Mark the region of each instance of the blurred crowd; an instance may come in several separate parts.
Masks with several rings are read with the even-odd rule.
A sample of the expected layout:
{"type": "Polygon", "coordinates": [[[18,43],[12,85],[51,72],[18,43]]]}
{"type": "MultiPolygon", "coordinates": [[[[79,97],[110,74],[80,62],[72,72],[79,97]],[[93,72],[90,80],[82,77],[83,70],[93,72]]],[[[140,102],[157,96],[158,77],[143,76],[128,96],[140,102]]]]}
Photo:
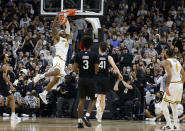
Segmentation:
{"type": "MultiPolygon", "coordinates": [[[[165,87],[166,76],[163,68],[161,62],[165,59],[164,54],[165,49],[170,48],[174,48],[175,58],[179,60],[185,70],[185,4],[184,0],[154,0],[150,1],[140,0],[105,0],[104,16],[100,18],[101,23],[104,34],[104,40],[108,46],[108,54],[112,56],[116,64],[120,70],[126,82],[133,86],[133,90],[127,89],[122,82],[117,82],[117,77],[112,68],[110,68],[110,83],[111,87],[110,92],[115,99],[112,102],[112,119],[131,119],[145,115],[155,121],[160,113],[159,109],[157,114],[155,111],[155,104],[160,103],[165,87]],[[119,90],[114,92],[114,86],[118,86],[119,90]],[[121,118],[117,117],[124,116],[121,118]]],[[[84,19],[77,19],[70,21],[71,26],[72,38],[69,42],[70,45],[65,70],[67,74],[64,81],[52,90],[48,95],[49,104],[44,106],[38,97],[38,93],[42,92],[47,86],[49,79],[44,79],[35,85],[32,81],[33,77],[38,73],[43,73],[49,70],[52,66],[52,61],[55,54],[55,50],[51,33],[51,28],[54,17],[49,16],[44,16],[40,15],[40,0],[0,0],[0,43],[4,48],[4,52],[9,56],[9,65],[13,68],[7,73],[16,90],[14,94],[16,101],[16,112],[21,116],[46,116],[71,117],[74,103],[77,96],[77,90],[76,88],[78,76],[73,72],[72,65],[72,60],[75,52],[79,50],[78,46],[81,36],[88,25],[84,19]]],[[[0,114],[5,116],[9,114],[9,110],[8,101],[2,96],[0,96],[0,114]]],[[[184,106],[182,103],[181,110],[184,106]]],[[[184,114],[182,110],[181,116],[184,114]]]]}

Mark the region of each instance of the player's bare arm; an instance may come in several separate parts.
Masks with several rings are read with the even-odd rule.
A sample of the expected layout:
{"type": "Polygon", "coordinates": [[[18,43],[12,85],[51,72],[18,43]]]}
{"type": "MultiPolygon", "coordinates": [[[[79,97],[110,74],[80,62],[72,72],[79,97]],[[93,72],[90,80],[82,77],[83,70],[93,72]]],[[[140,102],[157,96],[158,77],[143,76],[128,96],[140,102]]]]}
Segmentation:
{"type": "Polygon", "coordinates": [[[166,88],[166,93],[169,97],[170,96],[169,89],[168,90],[172,77],[171,67],[172,67],[171,63],[167,60],[166,60],[163,65],[167,73],[167,77],[166,88]]]}
{"type": "Polygon", "coordinates": [[[74,63],[73,68],[74,72],[77,74],[79,73],[78,67],[78,63],[74,63]]]}
{"type": "Polygon", "coordinates": [[[108,56],[108,60],[111,65],[116,72],[118,73],[119,77],[120,80],[124,79],[123,78],[121,74],[114,61],[112,57],[110,56],[108,56]]]}
{"type": "Polygon", "coordinates": [[[119,90],[118,87],[120,80],[118,79],[115,84],[113,89],[114,91],[118,91],[119,90]]]}
{"type": "Polygon", "coordinates": [[[98,74],[99,70],[99,64],[96,64],[94,65],[95,69],[95,74],[98,74]]]}
{"type": "Polygon", "coordinates": [[[70,26],[66,24],[65,25],[63,25],[63,28],[66,31],[66,38],[68,40],[72,39],[72,34],[71,35],[69,30],[70,30],[70,26]],[[67,34],[68,32],[69,34],[67,34]],[[69,28],[69,29],[66,29],[69,28]],[[67,27],[68,26],[68,27],[67,27]],[[68,31],[67,31],[68,30],[68,31]]]}
{"type": "Polygon", "coordinates": [[[185,82],[185,72],[183,68],[181,70],[181,77],[183,82],[185,82]]]}
{"type": "Polygon", "coordinates": [[[7,65],[4,65],[3,68],[3,78],[9,85],[11,90],[15,90],[15,89],[10,81],[7,76],[8,69],[7,65]]]}
{"type": "Polygon", "coordinates": [[[59,37],[58,33],[56,29],[57,22],[59,17],[59,13],[58,13],[55,18],[52,26],[52,35],[54,39],[54,40],[58,42],[59,41],[59,37]]]}

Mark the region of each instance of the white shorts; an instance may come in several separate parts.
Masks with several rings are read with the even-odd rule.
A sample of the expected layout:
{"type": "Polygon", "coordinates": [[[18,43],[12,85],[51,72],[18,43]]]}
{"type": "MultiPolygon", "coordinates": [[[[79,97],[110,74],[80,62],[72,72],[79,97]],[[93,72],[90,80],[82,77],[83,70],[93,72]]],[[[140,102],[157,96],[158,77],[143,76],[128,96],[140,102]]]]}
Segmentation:
{"type": "Polygon", "coordinates": [[[59,57],[54,57],[53,62],[53,68],[58,68],[60,70],[60,74],[59,77],[62,77],[66,75],[65,70],[65,61],[60,59],[59,57]]]}
{"type": "Polygon", "coordinates": [[[170,96],[168,96],[165,92],[164,97],[165,98],[163,98],[165,102],[168,102],[174,104],[172,103],[177,103],[175,104],[180,103],[181,103],[183,91],[183,84],[181,83],[170,83],[169,90],[170,96]]]}

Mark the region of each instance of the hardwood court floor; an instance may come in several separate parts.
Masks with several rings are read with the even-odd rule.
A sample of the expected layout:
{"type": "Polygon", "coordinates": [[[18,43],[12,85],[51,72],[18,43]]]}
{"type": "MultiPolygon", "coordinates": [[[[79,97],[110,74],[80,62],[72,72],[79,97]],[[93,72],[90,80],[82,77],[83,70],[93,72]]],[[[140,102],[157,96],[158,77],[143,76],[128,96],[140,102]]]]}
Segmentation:
{"type": "MultiPolygon", "coordinates": [[[[92,124],[92,127],[90,128],[85,127],[84,129],[78,129],[77,126],[77,120],[71,119],[64,119],[46,118],[42,118],[34,119],[30,118],[25,120],[22,120],[22,122],[15,124],[15,122],[12,122],[8,119],[0,118],[0,131],[160,131],[160,127],[166,123],[159,123],[161,122],[154,123],[156,122],[137,121],[111,121],[107,120],[103,121],[101,125],[96,122],[95,120],[91,120],[92,124]]],[[[181,123],[180,126],[182,131],[185,131],[185,123],[181,123]]]]}

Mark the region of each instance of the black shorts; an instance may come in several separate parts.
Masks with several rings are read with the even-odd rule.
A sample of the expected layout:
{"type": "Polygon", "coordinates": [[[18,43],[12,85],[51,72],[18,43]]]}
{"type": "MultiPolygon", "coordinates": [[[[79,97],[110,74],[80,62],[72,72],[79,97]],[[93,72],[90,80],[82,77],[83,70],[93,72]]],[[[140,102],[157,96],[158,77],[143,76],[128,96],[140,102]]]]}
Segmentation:
{"type": "Polygon", "coordinates": [[[97,85],[96,93],[99,94],[105,94],[109,91],[110,87],[109,88],[110,83],[109,82],[109,78],[107,77],[101,76],[97,76],[96,79],[96,87],[97,85]]]}
{"type": "Polygon", "coordinates": [[[0,94],[1,94],[5,97],[6,97],[12,94],[12,92],[8,87],[6,84],[2,83],[0,83],[0,94]]]}
{"type": "Polygon", "coordinates": [[[82,98],[90,97],[91,100],[94,100],[95,98],[95,83],[93,79],[94,78],[87,78],[81,77],[80,79],[79,77],[78,83],[78,87],[79,91],[78,89],[79,95],[79,97],[82,98]]]}

